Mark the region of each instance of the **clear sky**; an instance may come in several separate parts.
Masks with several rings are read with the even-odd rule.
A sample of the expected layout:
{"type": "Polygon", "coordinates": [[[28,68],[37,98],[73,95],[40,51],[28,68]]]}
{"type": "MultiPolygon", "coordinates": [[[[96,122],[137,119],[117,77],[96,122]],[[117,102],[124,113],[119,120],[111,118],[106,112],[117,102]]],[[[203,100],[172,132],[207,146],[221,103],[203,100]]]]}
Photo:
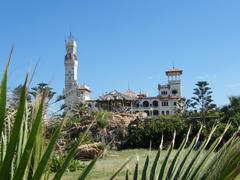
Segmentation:
{"type": "Polygon", "coordinates": [[[240,0],[234,0],[64,0],[43,0],[39,1],[9,0],[0,2],[0,74],[1,76],[11,46],[14,45],[14,56],[11,64],[9,89],[23,82],[25,72],[32,70],[35,64],[39,63],[32,85],[43,81],[49,83],[60,95],[64,85],[64,64],[65,46],[64,42],[71,30],[78,43],[79,69],[79,82],[88,84],[92,90],[92,97],[96,98],[103,93],[115,89],[121,91],[127,90],[129,84],[131,89],[137,92],[146,91],[152,96],[157,95],[157,83],[166,83],[165,70],[171,68],[174,60],[176,67],[183,69],[182,86],[184,97],[191,97],[195,83],[200,80],[208,80],[214,92],[214,100],[219,106],[228,102],[228,95],[240,95],[240,0]]]}

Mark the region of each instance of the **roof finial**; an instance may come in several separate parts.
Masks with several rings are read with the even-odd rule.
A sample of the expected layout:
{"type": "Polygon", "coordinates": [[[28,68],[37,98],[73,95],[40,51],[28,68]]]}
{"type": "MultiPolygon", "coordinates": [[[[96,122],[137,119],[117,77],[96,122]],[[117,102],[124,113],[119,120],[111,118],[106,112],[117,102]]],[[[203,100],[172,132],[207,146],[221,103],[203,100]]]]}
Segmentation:
{"type": "Polygon", "coordinates": [[[70,30],[69,39],[70,40],[74,40],[74,38],[71,31],[70,30]]]}
{"type": "Polygon", "coordinates": [[[175,60],[173,59],[172,61],[173,69],[175,69],[175,60]]]}

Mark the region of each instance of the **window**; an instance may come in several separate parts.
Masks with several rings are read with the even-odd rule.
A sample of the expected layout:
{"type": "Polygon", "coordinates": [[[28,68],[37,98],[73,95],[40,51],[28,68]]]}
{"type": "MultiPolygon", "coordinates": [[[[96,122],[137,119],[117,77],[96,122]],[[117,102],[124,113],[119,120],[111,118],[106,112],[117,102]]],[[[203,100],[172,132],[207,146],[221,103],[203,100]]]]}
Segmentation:
{"type": "Polygon", "coordinates": [[[168,94],[167,91],[162,91],[161,94],[163,95],[167,95],[168,94]]]}
{"type": "Polygon", "coordinates": [[[172,94],[175,95],[177,95],[178,92],[175,88],[173,91],[172,89],[172,94]]]}
{"type": "Polygon", "coordinates": [[[164,113],[166,112],[162,111],[162,115],[166,114],[164,113]]]}
{"type": "Polygon", "coordinates": [[[159,111],[158,110],[154,110],[153,113],[154,116],[158,116],[159,115],[159,111]]]}
{"type": "Polygon", "coordinates": [[[144,101],[143,103],[143,107],[149,107],[149,102],[148,101],[144,101]]]}
{"type": "Polygon", "coordinates": [[[177,102],[174,102],[174,106],[177,106],[177,102]]]}
{"type": "Polygon", "coordinates": [[[169,115],[171,113],[168,111],[166,111],[166,114],[169,115]]]}
{"type": "Polygon", "coordinates": [[[153,107],[158,107],[158,101],[153,101],[153,107]]]}
{"type": "Polygon", "coordinates": [[[162,102],[162,106],[168,106],[168,102],[166,101],[164,102],[162,102]]]}

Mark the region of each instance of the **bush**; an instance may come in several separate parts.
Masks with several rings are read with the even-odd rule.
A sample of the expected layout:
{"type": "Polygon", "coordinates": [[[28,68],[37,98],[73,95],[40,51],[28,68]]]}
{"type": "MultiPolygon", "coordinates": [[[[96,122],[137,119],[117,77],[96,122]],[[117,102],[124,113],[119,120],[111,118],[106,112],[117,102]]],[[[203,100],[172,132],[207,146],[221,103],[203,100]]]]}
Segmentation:
{"type": "Polygon", "coordinates": [[[150,144],[151,141],[152,143],[152,147],[156,149],[159,145],[161,140],[161,136],[164,135],[164,143],[165,145],[169,144],[172,140],[172,138],[174,130],[178,131],[177,132],[176,145],[178,147],[182,141],[183,138],[186,134],[189,127],[183,117],[179,116],[175,115],[177,116],[160,116],[156,118],[148,120],[143,121],[139,121],[129,126],[129,136],[125,145],[123,146],[126,148],[149,148],[150,144]]]}
{"type": "MultiPolygon", "coordinates": [[[[150,141],[153,148],[158,148],[161,140],[161,136],[164,135],[164,144],[163,142],[164,147],[171,143],[173,134],[176,129],[175,148],[178,148],[186,135],[190,126],[191,126],[191,133],[189,137],[191,141],[197,133],[201,125],[201,121],[195,121],[191,118],[187,117],[183,115],[174,115],[172,116],[159,116],[159,117],[142,121],[139,120],[130,125],[128,130],[129,132],[127,140],[123,145],[123,148],[150,148],[150,141]]],[[[227,124],[225,123],[219,122],[215,121],[208,121],[203,128],[199,141],[202,141],[208,137],[211,131],[213,126],[217,123],[217,127],[215,132],[209,144],[210,145],[218,137],[222,134],[227,124]]],[[[222,140],[222,144],[230,139],[237,130],[236,126],[231,125],[222,140]]]]}
{"type": "MultiPolygon", "coordinates": [[[[54,155],[52,158],[50,166],[51,170],[51,172],[56,172],[60,170],[61,166],[64,161],[64,159],[67,157],[59,155],[54,155]]],[[[66,171],[73,172],[77,171],[78,170],[83,170],[86,166],[86,165],[78,160],[76,160],[72,159],[69,164],[69,166],[66,170],[66,171]]]]}

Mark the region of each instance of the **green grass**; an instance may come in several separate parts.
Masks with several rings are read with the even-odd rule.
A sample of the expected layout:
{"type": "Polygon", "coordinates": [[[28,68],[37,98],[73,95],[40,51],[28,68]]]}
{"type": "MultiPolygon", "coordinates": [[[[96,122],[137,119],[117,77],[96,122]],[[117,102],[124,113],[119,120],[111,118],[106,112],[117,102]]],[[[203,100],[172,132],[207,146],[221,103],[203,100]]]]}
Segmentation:
{"type": "MultiPolygon", "coordinates": [[[[98,160],[93,169],[87,179],[91,179],[104,180],[109,179],[121,166],[123,164],[128,160],[126,159],[133,157],[132,161],[130,162],[128,166],[130,171],[130,180],[132,177],[134,172],[135,164],[138,155],[139,161],[139,171],[141,175],[141,171],[143,168],[146,156],[149,154],[149,151],[144,149],[133,149],[135,150],[114,151],[107,151],[107,152],[104,158],[98,160]]],[[[81,173],[79,172],[73,172],[71,173],[69,172],[64,175],[63,180],[74,179],[76,179],[77,175],[81,173]]],[[[157,152],[156,150],[152,151],[151,150],[150,159],[150,165],[152,164],[154,159],[157,152]]],[[[123,179],[125,178],[126,168],[121,172],[119,173],[118,178],[119,179],[123,179]]],[[[172,159],[175,152],[174,152],[170,159],[172,159]]],[[[163,153],[165,154],[168,152],[164,151],[163,153]]],[[[160,162],[164,161],[160,158],[160,162]]]]}

